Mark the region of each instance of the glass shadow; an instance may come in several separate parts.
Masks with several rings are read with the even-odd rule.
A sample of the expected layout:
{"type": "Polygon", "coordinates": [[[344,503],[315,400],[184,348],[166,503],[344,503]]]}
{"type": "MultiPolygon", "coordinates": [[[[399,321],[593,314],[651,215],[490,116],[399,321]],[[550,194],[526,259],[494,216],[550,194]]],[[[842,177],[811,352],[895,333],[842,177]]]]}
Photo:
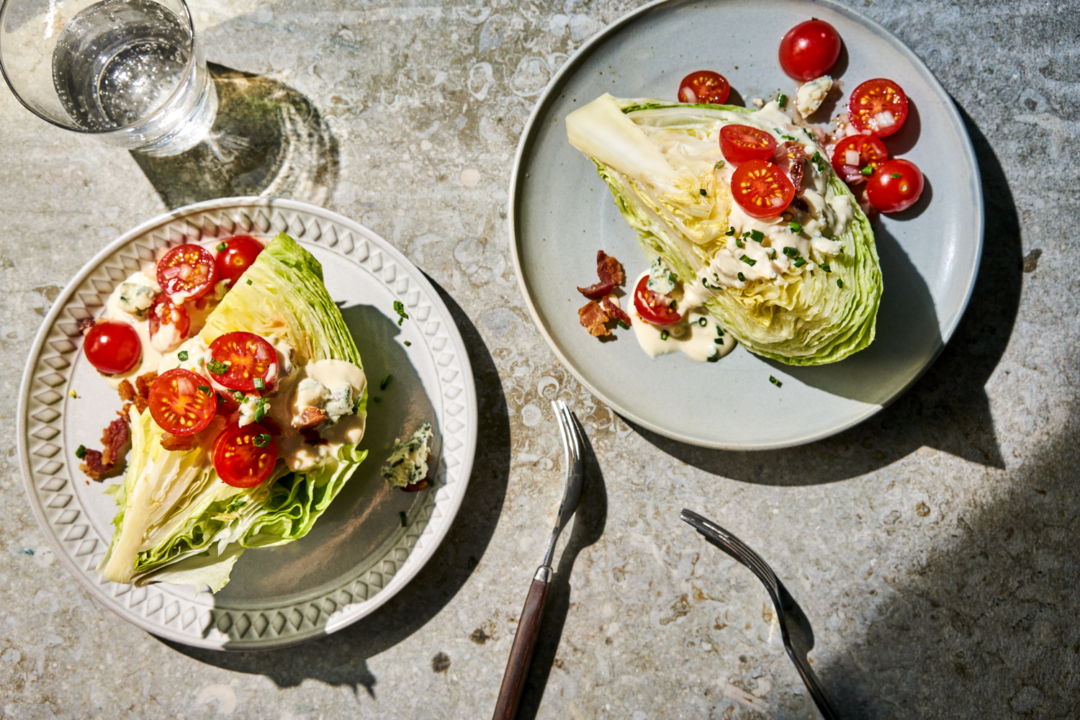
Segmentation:
{"type": "Polygon", "coordinates": [[[167,157],[152,157],[136,152],[130,153],[169,209],[217,198],[243,196],[278,196],[323,205],[329,198],[339,177],[339,149],[337,140],[315,106],[303,95],[278,80],[207,63],[219,98],[217,116],[207,138],[184,153],[167,157]]]}

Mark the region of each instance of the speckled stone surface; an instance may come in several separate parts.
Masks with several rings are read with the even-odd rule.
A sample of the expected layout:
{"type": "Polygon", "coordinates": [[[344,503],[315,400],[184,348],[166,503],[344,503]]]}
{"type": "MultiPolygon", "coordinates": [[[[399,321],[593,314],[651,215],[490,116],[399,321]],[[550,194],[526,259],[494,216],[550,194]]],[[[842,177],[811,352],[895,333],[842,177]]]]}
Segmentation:
{"type": "Polygon", "coordinates": [[[586,497],[559,560],[557,581],[523,706],[523,718],[814,718],[815,710],[786,656],[766,594],[750,574],[677,521],[679,508],[695,508],[740,535],[770,561],[815,626],[815,669],[843,717],[1068,717],[1080,714],[1078,513],[1080,509],[1080,257],[1076,242],[1080,76],[1080,12],[1069,2],[950,3],[865,0],[855,8],[897,33],[926,61],[961,109],[975,145],[986,199],[986,247],[974,296],[957,333],[930,371],[894,405],[853,430],[804,448],[755,454],[704,451],[641,432],[589,397],[551,355],[524,311],[510,261],[506,217],[508,177],[515,147],[532,105],[555,70],[591,35],[640,3],[611,0],[513,3],[203,0],[192,5],[211,62],[276,83],[310,131],[297,146],[306,165],[276,185],[282,195],[323,204],[369,226],[409,255],[450,297],[471,352],[481,410],[480,443],[471,484],[457,522],[433,560],[391,604],[335,636],[300,647],[261,654],[221,654],[168,645],[121,621],[89,598],[54,558],[25,501],[15,448],[16,391],[34,334],[56,294],[91,256],[120,233],[171,206],[216,193],[177,170],[51,127],[29,115],[5,88],[0,97],[0,453],[0,718],[338,718],[482,718],[491,713],[520,609],[561,494],[560,452],[549,400],[564,396],[578,410],[596,451],[586,497]]]}

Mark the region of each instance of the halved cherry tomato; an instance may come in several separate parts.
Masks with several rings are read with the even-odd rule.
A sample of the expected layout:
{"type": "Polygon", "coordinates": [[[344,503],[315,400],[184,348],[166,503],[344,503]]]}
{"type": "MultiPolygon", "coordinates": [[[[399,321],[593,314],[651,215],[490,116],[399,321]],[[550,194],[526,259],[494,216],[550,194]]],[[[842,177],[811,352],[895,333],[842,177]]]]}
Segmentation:
{"type": "Polygon", "coordinates": [[[104,320],[97,323],[87,331],[84,341],[84,351],[87,359],[99,372],[110,375],[125,373],[137,366],[140,360],[142,351],[141,341],[136,330],[130,324],[117,320],[104,320]]]}
{"type": "Polygon", "coordinates": [[[242,274],[255,260],[264,247],[258,240],[249,236],[236,236],[224,241],[224,249],[219,250],[215,260],[217,275],[216,281],[230,280],[230,288],[242,274]]]}
{"type": "Polygon", "coordinates": [[[815,79],[827,73],[837,61],[841,50],[841,38],[835,28],[828,23],[817,19],[813,19],[796,25],[783,38],[779,47],[779,61],[784,72],[793,78],[804,82],[815,79]]]}
{"type": "Polygon", "coordinates": [[[246,488],[257,486],[271,474],[277,459],[277,450],[276,443],[267,429],[255,423],[241,427],[230,427],[220,433],[214,443],[213,452],[213,461],[215,470],[222,481],[233,487],[246,488]]]}
{"type": "Polygon", "coordinates": [[[891,80],[880,78],[866,81],[855,88],[849,99],[848,108],[849,119],[853,127],[860,132],[869,133],[876,137],[885,137],[898,131],[905,121],[908,111],[908,99],[902,88],[891,80]]]}
{"type": "Polygon", "coordinates": [[[837,143],[832,155],[832,164],[837,174],[848,183],[866,179],[860,172],[865,166],[873,170],[888,159],[888,152],[883,142],[873,136],[860,134],[844,138],[837,143]],[[848,153],[853,153],[858,156],[853,163],[848,162],[848,153]]]}
{"type": "Polygon", "coordinates": [[[205,428],[216,415],[217,400],[208,380],[186,369],[176,368],[159,375],[151,387],[148,398],[149,410],[154,421],[165,431],[174,435],[191,435],[205,428]]]}
{"type": "Polygon", "coordinates": [[[735,165],[754,159],[766,160],[771,158],[777,146],[776,141],[770,133],[747,125],[732,124],[721,127],[719,143],[721,150],[726,160],[735,165]]]}
{"type": "Polygon", "coordinates": [[[745,213],[755,218],[773,217],[780,214],[792,201],[795,191],[792,181],[777,165],[764,160],[750,160],[740,165],[733,174],[731,186],[733,197],[745,213]]]}
{"type": "Polygon", "coordinates": [[[673,308],[675,301],[669,296],[655,292],[647,287],[648,275],[642,277],[637,284],[634,293],[634,306],[639,316],[645,321],[659,325],[668,325],[676,323],[682,319],[682,315],[673,308]]]}
{"type": "Polygon", "coordinates": [[[199,298],[206,294],[213,288],[216,281],[216,273],[215,260],[212,254],[201,246],[193,244],[183,244],[171,249],[162,257],[157,266],[157,281],[164,291],[175,303],[179,304],[185,301],[199,298]]]}
{"type": "Polygon", "coordinates": [[[238,331],[219,336],[210,344],[210,352],[213,359],[225,366],[224,372],[218,373],[218,367],[209,368],[217,382],[224,386],[236,390],[249,391],[265,389],[274,379],[268,376],[270,365],[277,363],[277,354],[273,347],[261,337],[251,332],[238,331]],[[256,380],[262,380],[263,387],[257,387],[256,380]]]}
{"type": "Polygon", "coordinates": [[[908,208],[917,202],[924,188],[924,181],[922,173],[914,163],[903,159],[893,159],[881,165],[867,181],[867,199],[874,208],[885,213],[899,212],[908,208]]]}
{"type": "Polygon", "coordinates": [[[723,104],[729,96],[730,90],[730,85],[726,78],[718,73],[706,70],[700,70],[692,73],[683,78],[679,88],[677,96],[680,102],[695,104],[723,104]]]}
{"type": "Polygon", "coordinates": [[[162,326],[173,326],[178,339],[185,339],[190,328],[190,319],[185,309],[181,306],[176,305],[163,293],[155,299],[148,312],[149,333],[152,338],[159,333],[162,326]]]}

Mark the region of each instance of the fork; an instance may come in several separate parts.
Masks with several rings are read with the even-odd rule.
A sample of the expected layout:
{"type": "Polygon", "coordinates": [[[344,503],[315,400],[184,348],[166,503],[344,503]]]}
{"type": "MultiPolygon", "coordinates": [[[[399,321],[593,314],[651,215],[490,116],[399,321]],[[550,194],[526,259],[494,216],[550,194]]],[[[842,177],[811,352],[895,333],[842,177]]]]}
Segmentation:
{"type": "Polygon", "coordinates": [[[539,633],[540,624],[552,576],[552,562],[557,540],[579,503],[582,491],[584,443],[579,425],[563,400],[552,402],[560,427],[566,471],[565,487],[556,522],[547,546],[541,566],[536,571],[528,593],[511,650],[494,714],[494,720],[508,720],[515,716],[539,633]]]}
{"type": "Polygon", "coordinates": [[[712,521],[687,509],[683,509],[679,517],[692,526],[710,542],[726,552],[752,571],[765,587],[774,606],[786,652],[795,665],[798,672],[823,717],[827,720],[834,720],[838,717],[826,697],[806,658],[806,654],[813,646],[812,630],[801,610],[776,576],[770,566],[754,551],[737,537],[712,521]],[[795,640],[800,646],[797,652],[789,627],[800,635],[795,640]],[[789,602],[781,602],[782,598],[789,602]]]}

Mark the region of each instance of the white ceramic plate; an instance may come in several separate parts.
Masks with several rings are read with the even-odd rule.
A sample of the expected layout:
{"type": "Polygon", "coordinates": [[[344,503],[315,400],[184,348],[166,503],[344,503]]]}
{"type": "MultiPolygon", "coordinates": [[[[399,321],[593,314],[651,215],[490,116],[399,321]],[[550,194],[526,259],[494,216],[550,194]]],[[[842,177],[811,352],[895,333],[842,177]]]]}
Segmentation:
{"type": "Polygon", "coordinates": [[[540,100],[523,135],[511,181],[510,208],[512,249],[520,283],[532,316],[554,352],[591,391],[632,422],[676,440],[707,447],[744,450],[794,446],[826,437],[866,419],[907,389],[937,356],[957,325],[972,291],[982,247],[983,211],[979,175],[969,137],[950,98],[921,61],[890,32],[854,12],[830,2],[711,0],[663,0],[635,11],[604,29],[564,65],[540,100]],[[777,58],[779,40],[788,29],[812,16],[825,20],[838,29],[846,49],[834,71],[844,85],[843,103],[856,85],[875,76],[892,78],[906,90],[913,108],[902,131],[885,140],[891,154],[911,159],[923,170],[929,184],[921,201],[909,211],[874,221],[885,286],[873,346],[837,364],[813,368],[795,368],[759,358],[740,347],[716,364],[695,364],[678,353],[652,360],[640,350],[629,331],[616,331],[616,341],[600,343],[580,327],[576,310],[586,302],[574,288],[595,283],[595,255],[600,248],[622,261],[630,278],[647,268],[633,231],[623,220],[592,163],[566,141],[565,115],[607,91],[618,97],[674,98],[681,78],[694,70],[714,69],[727,77],[735,90],[730,102],[775,96],[779,88],[793,97],[797,84],[782,73],[777,58]],[[769,382],[770,375],[782,382],[780,389],[769,382]]]}
{"type": "Polygon", "coordinates": [[[160,637],[199,647],[244,650],[280,647],[325,635],[358,620],[392,598],[423,566],[446,534],[464,496],[473,461],[477,432],[477,407],[472,374],[463,342],[448,310],[424,275],[387,242],[358,224],[325,209],[287,200],[240,198],[200,203],[159,217],[125,234],[90,261],[59,296],[36,338],[21,385],[18,416],[19,449],[25,485],[38,521],[63,563],[95,598],[125,619],[160,637]],[[74,453],[79,444],[98,448],[101,430],[114,416],[121,402],[82,356],[78,320],[97,315],[113,287],[162,248],[188,241],[243,233],[266,237],[285,231],[299,241],[323,264],[326,285],[356,340],[371,387],[368,422],[362,445],[370,454],[307,536],[285,546],[247,551],[234,567],[230,583],[216,595],[163,584],[137,588],[104,581],[95,570],[110,541],[115,506],[100,484],[85,480],[74,453]],[[434,426],[435,483],[433,489],[412,495],[388,487],[378,471],[397,437],[406,435],[426,420],[434,426]],[[402,301],[410,317],[399,328],[393,302],[402,301]],[[388,373],[394,377],[384,391],[378,387],[388,373]],[[408,526],[402,527],[400,512],[406,512],[408,526]]]}

